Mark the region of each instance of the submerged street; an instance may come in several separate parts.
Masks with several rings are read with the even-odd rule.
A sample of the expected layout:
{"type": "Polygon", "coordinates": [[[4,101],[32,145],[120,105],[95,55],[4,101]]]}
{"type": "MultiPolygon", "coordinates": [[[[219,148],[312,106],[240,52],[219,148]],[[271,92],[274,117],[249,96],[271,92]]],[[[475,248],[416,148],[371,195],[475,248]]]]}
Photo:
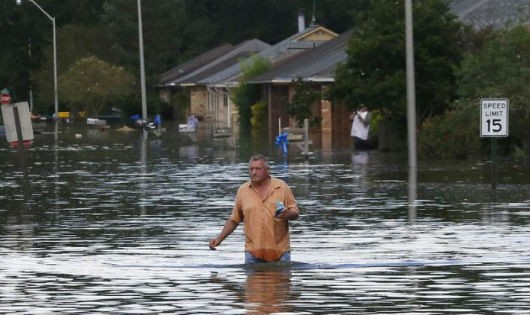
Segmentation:
{"type": "Polygon", "coordinates": [[[313,154],[307,159],[291,149],[285,159],[278,148],[263,138],[212,139],[209,128],[200,129],[197,133],[168,132],[159,139],[153,137],[143,140],[139,132],[121,133],[113,129],[103,131],[62,128],[56,138],[52,133],[37,134],[32,148],[18,151],[2,143],[0,147],[0,283],[0,314],[262,314],[277,313],[302,314],[522,314],[530,312],[530,259],[527,252],[530,235],[530,190],[528,165],[518,161],[499,161],[497,190],[492,190],[490,180],[491,170],[489,161],[419,161],[416,187],[408,186],[407,156],[375,151],[356,151],[348,147],[326,152],[312,147],[313,154]],[[247,161],[254,152],[270,156],[273,176],[281,177],[290,185],[302,211],[301,219],[291,222],[292,263],[287,265],[274,264],[252,269],[244,267],[242,225],[215,251],[208,250],[208,240],[218,233],[231,210],[237,187],[248,179],[247,161]],[[415,202],[410,201],[411,192],[417,196],[415,202]]]}

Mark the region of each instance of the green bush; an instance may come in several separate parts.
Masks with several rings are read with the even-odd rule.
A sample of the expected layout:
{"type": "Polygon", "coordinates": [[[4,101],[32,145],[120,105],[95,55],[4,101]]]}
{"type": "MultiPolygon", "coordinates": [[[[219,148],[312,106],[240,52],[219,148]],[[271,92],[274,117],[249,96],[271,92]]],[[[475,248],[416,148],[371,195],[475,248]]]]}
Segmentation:
{"type": "Polygon", "coordinates": [[[464,159],[473,156],[480,155],[481,147],[479,132],[478,105],[475,110],[462,108],[451,110],[440,116],[434,116],[425,120],[420,129],[418,135],[418,155],[426,157],[464,159]]]}
{"type": "Polygon", "coordinates": [[[256,103],[251,106],[251,119],[250,117],[251,126],[256,129],[261,129],[265,127],[267,123],[267,106],[265,102],[263,101],[259,101],[261,102],[256,103]]]}
{"type": "Polygon", "coordinates": [[[290,104],[289,102],[287,107],[288,111],[288,114],[295,119],[298,127],[303,127],[305,118],[309,120],[309,126],[314,127],[320,125],[320,118],[313,115],[312,110],[314,105],[318,100],[320,96],[319,92],[317,91],[312,83],[304,81],[300,78],[298,78],[292,82],[294,87],[295,93],[290,104]]]}
{"type": "Polygon", "coordinates": [[[370,123],[370,134],[374,136],[377,135],[379,129],[379,125],[382,120],[383,120],[383,116],[381,112],[381,111],[376,109],[376,110],[371,111],[371,118],[372,116],[370,123]]]}

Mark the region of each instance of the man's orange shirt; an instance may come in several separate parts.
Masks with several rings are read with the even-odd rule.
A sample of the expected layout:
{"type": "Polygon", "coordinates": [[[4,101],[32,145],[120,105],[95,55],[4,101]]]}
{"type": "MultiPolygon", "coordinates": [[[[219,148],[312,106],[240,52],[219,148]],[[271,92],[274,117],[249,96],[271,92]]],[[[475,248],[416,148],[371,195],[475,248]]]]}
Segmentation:
{"type": "Polygon", "coordinates": [[[280,201],[284,203],[285,208],[299,212],[296,200],[287,184],[282,180],[275,178],[271,178],[271,189],[266,197],[263,199],[253,187],[250,181],[240,186],[237,193],[235,204],[232,211],[231,218],[235,222],[239,223],[244,221],[244,233],[246,238],[245,245],[245,250],[250,252],[255,257],[267,261],[278,261],[282,254],[290,250],[289,224],[287,219],[279,219],[275,217],[276,201],[280,201]]]}

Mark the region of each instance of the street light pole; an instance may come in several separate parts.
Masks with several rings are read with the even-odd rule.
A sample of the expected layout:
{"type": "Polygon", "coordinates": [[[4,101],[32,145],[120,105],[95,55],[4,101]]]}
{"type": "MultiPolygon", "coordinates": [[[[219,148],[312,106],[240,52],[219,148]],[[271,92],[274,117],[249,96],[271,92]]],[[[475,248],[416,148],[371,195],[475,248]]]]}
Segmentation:
{"type": "MultiPolygon", "coordinates": [[[[55,119],[59,118],[58,117],[58,95],[57,72],[57,60],[56,37],[56,27],[55,18],[49,14],[40,6],[33,0],[27,0],[36,6],[45,16],[51,20],[53,28],[53,60],[54,70],[53,68],[54,74],[54,111],[55,119]]],[[[16,5],[21,5],[23,0],[16,0],[16,5]]]]}
{"type": "Polygon", "coordinates": [[[141,78],[141,89],[142,111],[142,118],[146,123],[147,119],[147,112],[145,78],[144,54],[143,36],[142,13],[141,4],[141,0],[137,0],[138,20],[139,45],[140,72],[141,78]]]}
{"type": "MultiPolygon", "coordinates": [[[[147,104],[146,97],[145,76],[144,53],[143,36],[142,13],[141,4],[141,0],[137,0],[138,20],[139,47],[140,70],[141,82],[140,81],[141,87],[142,113],[142,117],[143,123],[147,125],[147,104]]],[[[148,133],[146,128],[143,128],[143,143],[147,140],[148,133]]]]}
{"type": "Polygon", "coordinates": [[[408,142],[409,168],[416,169],[417,167],[417,161],[416,116],[416,101],[415,80],[414,57],[413,23],[413,11],[412,0],[405,0],[406,37],[406,67],[407,89],[407,120],[408,124],[407,128],[408,132],[408,142]]]}

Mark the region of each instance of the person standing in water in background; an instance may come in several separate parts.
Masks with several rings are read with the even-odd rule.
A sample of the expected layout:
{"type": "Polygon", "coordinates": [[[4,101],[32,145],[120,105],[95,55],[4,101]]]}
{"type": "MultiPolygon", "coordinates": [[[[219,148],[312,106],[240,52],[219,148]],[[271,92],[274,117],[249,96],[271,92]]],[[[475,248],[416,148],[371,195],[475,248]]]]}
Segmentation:
{"type": "Polygon", "coordinates": [[[290,248],[289,221],[298,219],[300,212],[293,194],[287,184],[283,180],[269,176],[270,166],[266,157],[262,155],[253,155],[249,161],[249,170],[250,180],[239,187],[231,214],[225,223],[221,232],[217,237],[210,240],[209,245],[210,249],[215,250],[237,227],[239,223],[244,222],[245,245],[245,263],[253,263],[279,261],[284,262],[290,262],[290,248]]]}
{"type": "Polygon", "coordinates": [[[357,149],[370,149],[371,146],[368,140],[369,128],[370,130],[371,115],[368,111],[366,105],[361,105],[358,111],[354,111],[350,116],[351,121],[352,119],[351,137],[353,138],[355,147],[357,149]]]}

